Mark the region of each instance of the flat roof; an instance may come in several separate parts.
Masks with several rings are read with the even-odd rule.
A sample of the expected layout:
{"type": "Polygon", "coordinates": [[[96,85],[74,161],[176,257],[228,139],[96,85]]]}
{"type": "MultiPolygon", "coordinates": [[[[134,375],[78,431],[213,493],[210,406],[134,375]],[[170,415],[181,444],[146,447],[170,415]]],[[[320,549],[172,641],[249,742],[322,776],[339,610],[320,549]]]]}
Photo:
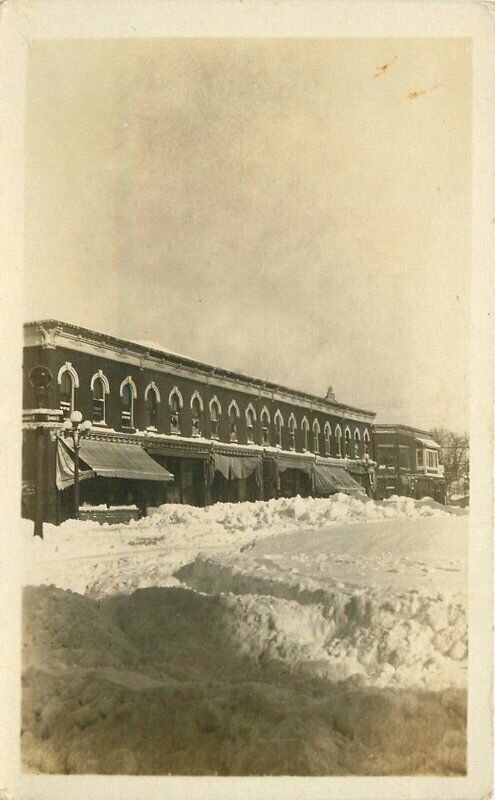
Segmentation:
{"type": "Polygon", "coordinates": [[[328,401],[324,398],[279,384],[220,367],[216,367],[208,363],[175,353],[129,340],[122,339],[113,335],[90,329],[55,319],[45,319],[24,323],[24,328],[41,326],[45,328],[58,328],[67,329],[85,337],[95,338],[99,341],[106,342],[118,348],[132,349],[136,352],[142,354],[149,354],[166,358],[170,362],[198,368],[206,372],[227,378],[257,386],[265,389],[284,392],[308,401],[315,401],[319,403],[327,403],[331,406],[344,410],[354,411],[372,417],[376,416],[376,412],[371,411],[334,400],[328,401]]]}

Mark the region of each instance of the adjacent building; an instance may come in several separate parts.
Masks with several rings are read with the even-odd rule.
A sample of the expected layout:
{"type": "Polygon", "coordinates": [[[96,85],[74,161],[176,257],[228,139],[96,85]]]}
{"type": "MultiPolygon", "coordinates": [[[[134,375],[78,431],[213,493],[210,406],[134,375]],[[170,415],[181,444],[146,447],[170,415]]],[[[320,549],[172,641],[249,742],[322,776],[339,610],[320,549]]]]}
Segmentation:
{"type": "Polygon", "coordinates": [[[43,519],[58,524],[71,515],[74,501],[74,447],[64,434],[63,422],[76,410],[92,423],[90,434],[80,442],[78,466],[81,503],[96,506],[137,505],[144,514],[148,507],[171,501],[203,506],[220,501],[241,501],[286,496],[329,495],[338,491],[373,493],[373,412],[338,402],[330,388],[323,398],[170,353],[55,320],[45,320],[25,324],[23,444],[23,515],[34,519],[37,494],[43,493],[43,519]],[[33,380],[35,372],[45,377],[42,387],[33,380]]]}
{"type": "Polygon", "coordinates": [[[440,445],[432,439],[430,434],[423,430],[403,425],[374,424],[374,452],[377,463],[375,485],[376,499],[381,499],[396,495],[409,496],[417,499],[428,496],[439,502],[445,503],[445,488],[444,467],[439,462],[440,445]]]}

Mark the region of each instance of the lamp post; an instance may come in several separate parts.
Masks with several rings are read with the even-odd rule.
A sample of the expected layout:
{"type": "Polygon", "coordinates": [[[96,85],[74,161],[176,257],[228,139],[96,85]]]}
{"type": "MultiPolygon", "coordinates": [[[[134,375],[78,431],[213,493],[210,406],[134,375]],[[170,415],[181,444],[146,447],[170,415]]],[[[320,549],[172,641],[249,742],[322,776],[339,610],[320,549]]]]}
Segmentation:
{"type": "Polygon", "coordinates": [[[364,453],[362,460],[366,475],[367,491],[368,496],[373,497],[374,492],[373,491],[371,472],[374,462],[370,458],[369,453],[364,453]]]}
{"type": "Polygon", "coordinates": [[[70,413],[70,418],[65,420],[62,426],[62,435],[66,438],[71,438],[73,442],[74,452],[74,518],[78,519],[79,515],[80,493],[79,488],[79,452],[81,439],[87,436],[92,427],[92,423],[88,420],[83,420],[82,415],[80,411],[75,410],[70,413]]]}

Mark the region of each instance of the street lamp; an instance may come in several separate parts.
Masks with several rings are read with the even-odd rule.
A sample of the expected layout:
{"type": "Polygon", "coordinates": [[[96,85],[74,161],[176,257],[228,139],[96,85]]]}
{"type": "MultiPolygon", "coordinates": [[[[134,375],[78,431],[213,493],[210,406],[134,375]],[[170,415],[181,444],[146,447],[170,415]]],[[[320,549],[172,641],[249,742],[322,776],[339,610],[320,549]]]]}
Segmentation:
{"type": "Polygon", "coordinates": [[[372,478],[371,472],[374,462],[370,458],[369,453],[365,452],[363,455],[362,460],[366,475],[367,489],[367,494],[371,497],[373,497],[373,493],[372,478]]]}
{"type": "Polygon", "coordinates": [[[74,518],[78,520],[79,514],[80,493],[79,490],[79,452],[81,439],[87,436],[92,427],[91,421],[83,419],[80,411],[75,410],[70,413],[70,418],[65,420],[62,426],[62,436],[65,438],[71,438],[73,442],[74,452],[74,518]]]}

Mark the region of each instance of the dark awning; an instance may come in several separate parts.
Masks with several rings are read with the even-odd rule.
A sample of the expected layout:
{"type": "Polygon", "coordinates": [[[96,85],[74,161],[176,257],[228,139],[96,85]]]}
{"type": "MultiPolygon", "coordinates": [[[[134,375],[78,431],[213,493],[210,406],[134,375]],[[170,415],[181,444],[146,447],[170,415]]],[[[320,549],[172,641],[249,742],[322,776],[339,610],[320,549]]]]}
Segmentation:
{"type": "MultiPolygon", "coordinates": [[[[140,445],[102,441],[90,439],[82,439],[80,445],[79,458],[88,465],[95,475],[103,477],[168,482],[173,481],[173,475],[150,457],[140,445]]],[[[73,452],[73,443],[69,440],[65,440],[63,444],[59,441],[59,447],[66,445],[69,450],[73,452]]]]}
{"type": "Polygon", "coordinates": [[[309,459],[294,457],[277,456],[276,459],[277,468],[278,472],[283,472],[289,469],[295,469],[300,470],[308,474],[311,474],[314,465],[314,461],[309,459]]]}
{"type": "Polygon", "coordinates": [[[317,494],[324,495],[334,494],[339,492],[350,494],[357,492],[361,493],[365,492],[364,488],[352,478],[344,468],[336,466],[314,464],[314,476],[315,490],[317,494]]]}
{"type": "Polygon", "coordinates": [[[261,456],[232,456],[214,452],[212,456],[214,471],[219,471],[227,480],[234,479],[244,479],[248,477],[257,469],[259,473],[262,465],[261,456]]]}

